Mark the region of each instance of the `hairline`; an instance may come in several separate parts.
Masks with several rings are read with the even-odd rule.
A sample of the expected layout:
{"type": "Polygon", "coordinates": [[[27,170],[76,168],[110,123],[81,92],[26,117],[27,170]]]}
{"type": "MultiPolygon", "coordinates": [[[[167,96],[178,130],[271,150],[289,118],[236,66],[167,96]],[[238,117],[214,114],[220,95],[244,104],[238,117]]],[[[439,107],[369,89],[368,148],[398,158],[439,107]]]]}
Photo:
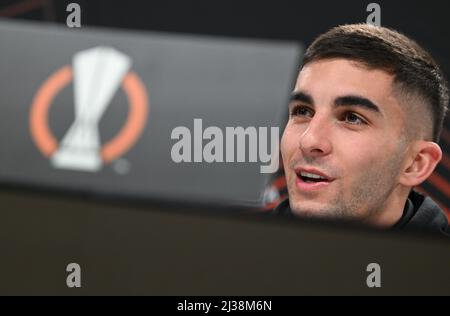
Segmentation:
{"type": "Polygon", "coordinates": [[[407,116],[416,120],[417,115],[413,115],[407,108],[407,105],[411,103],[421,103],[419,106],[427,113],[428,121],[420,124],[421,130],[417,133],[415,132],[415,128],[410,126],[408,118],[405,122],[405,133],[402,134],[408,142],[416,140],[422,140],[433,141],[435,129],[431,103],[430,104],[422,93],[416,89],[412,89],[404,84],[406,83],[398,79],[394,70],[389,67],[379,67],[371,65],[361,58],[344,56],[318,56],[314,56],[305,63],[302,63],[300,70],[301,72],[304,67],[311,63],[324,60],[343,59],[351,62],[356,66],[368,70],[379,70],[393,76],[393,79],[391,84],[393,95],[401,106],[407,116]],[[427,123],[431,123],[431,128],[427,133],[426,129],[427,123]]]}

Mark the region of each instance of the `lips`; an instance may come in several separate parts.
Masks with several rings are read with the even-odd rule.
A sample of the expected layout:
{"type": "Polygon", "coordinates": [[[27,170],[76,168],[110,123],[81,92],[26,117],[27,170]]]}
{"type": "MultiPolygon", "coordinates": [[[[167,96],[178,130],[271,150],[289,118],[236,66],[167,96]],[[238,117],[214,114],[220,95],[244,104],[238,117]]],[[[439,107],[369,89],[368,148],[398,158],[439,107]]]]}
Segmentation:
{"type": "Polygon", "coordinates": [[[297,176],[296,179],[296,186],[302,191],[314,191],[323,189],[329,186],[334,179],[325,173],[319,170],[310,168],[295,168],[295,172],[297,176]]]}

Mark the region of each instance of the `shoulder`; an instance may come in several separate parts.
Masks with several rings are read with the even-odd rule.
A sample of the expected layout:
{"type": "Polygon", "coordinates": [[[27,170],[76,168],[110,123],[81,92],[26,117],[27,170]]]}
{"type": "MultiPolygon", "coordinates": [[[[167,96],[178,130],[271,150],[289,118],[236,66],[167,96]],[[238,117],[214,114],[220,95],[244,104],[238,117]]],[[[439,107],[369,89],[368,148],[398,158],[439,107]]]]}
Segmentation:
{"type": "Polygon", "coordinates": [[[436,233],[440,233],[450,237],[450,226],[449,228],[447,217],[443,210],[438,206],[436,202],[429,197],[425,197],[425,196],[415,191],[412,191],[409,196],[409,198],[412,202],[414,206],[414,214],[410,220],[405,227],[405,229],[418,230],[431,232],[436,233]]]}
{"type": "Polygon", "coordinates": [[[286,216],[288,217],[293,216],[293,215],[290,208],[289,200],[287,197],[286,199],[280,202],[272,211],[273,214],[277,215],[286,216]]]}

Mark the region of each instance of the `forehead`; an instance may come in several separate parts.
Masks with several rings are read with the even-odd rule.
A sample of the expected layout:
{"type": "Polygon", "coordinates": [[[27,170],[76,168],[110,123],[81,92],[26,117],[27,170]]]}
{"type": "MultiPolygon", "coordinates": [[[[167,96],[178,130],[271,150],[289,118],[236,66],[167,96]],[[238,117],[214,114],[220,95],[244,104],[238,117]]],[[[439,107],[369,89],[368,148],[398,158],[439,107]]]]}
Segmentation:
{"type": "Polygon", "coordinates": [[[391,112],[391,110],[401,110],[393,92],[393,75],[382,70],[374,69],[369,69],[362,64],[357,62],[344,59],[325,59],[311,62],[304,66],[299,74],[294,91],[296,92],[301,91],[310,95],[318,103],[323,104],[332,102],[334,98],[347,95],[355,95],[367,98],[379,105],[382,112],[391,112]]]}

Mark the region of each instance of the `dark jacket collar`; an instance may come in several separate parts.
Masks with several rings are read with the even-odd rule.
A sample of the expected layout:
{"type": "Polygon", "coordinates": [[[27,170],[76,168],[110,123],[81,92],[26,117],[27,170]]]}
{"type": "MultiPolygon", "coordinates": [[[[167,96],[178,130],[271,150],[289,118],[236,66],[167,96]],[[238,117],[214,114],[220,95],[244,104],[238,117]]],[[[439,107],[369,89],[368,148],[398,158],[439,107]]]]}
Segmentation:
{"type": "MultiPolygon", "coordinates": [[[[443,234],[450,237],[450,228],[445,214],[441,209],[430,197],[426,197],[416,191],[412,190],[407,199],[402,216],[398,222],[391,228],[394,230],[424,231],[443,234]]],[[[288,217],[295,217],[290,209],[289,200],[285,199],[274,209],[274,213],[288,217]]]]}

